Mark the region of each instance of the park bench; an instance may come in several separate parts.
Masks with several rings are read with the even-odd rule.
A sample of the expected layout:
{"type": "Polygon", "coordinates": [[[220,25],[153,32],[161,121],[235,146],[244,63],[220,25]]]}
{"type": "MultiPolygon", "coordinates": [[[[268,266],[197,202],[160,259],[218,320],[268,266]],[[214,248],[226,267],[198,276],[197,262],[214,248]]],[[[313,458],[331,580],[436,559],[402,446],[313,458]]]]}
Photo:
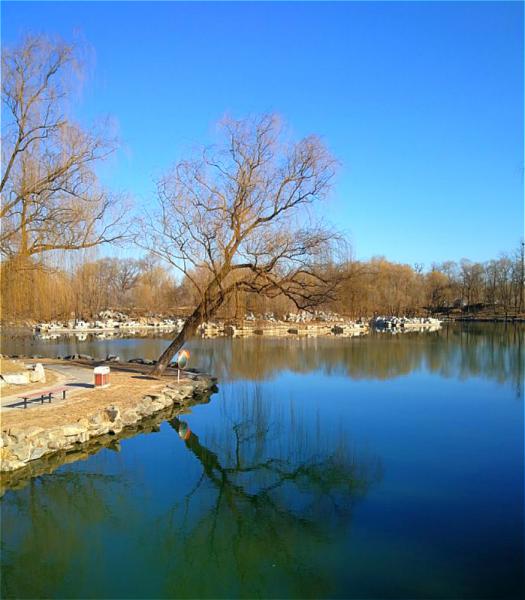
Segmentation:
{"type": "Polygon", "coordinates": [[[42,405],[46,399],[51,404],[53,394],[62,393],[62,398],[65,399],[66,398],[66,394],[69,389],[68,387],[58,387],[53,389],[35,393],[31,394],[24,394],[18,397],[23,401],[24,408],[27,408],[27,403],[30,402],[41,401],[42,405]]]}
{"type": "Polygon", "coordinates": [[[70,389],[70,388],[66,386],[62,386],[62,387],[53,388],[50,392],[51,394],[55,394],[62,393],[62,399],[66,400],[66,394],[70,389]]]}
{"type": "Polygon", "coordinates": [[[18,397],[23,401],[24,408],[27,408],[27,403],[30,402],[40,401],[43,405],[45,398],[51,403],[52,394],[49,390],[45,392],[40,392],[31,394],[27,393],[18,397]]]}

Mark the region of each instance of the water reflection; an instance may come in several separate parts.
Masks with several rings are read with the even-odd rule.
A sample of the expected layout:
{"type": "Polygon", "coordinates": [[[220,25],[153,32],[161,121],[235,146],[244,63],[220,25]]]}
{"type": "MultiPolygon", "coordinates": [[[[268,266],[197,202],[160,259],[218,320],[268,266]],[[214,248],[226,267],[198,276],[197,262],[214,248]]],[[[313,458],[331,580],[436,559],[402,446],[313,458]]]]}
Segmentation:
{"type": "MultiPolygon", "coordinates": [[[[259,337],[234,339],[192,340],[189,345],[199,367],[219,377],[220,381],[250,380],[261,381],[276,377],[283,371],[306,373],[320,370],[327,375],[335,374],[348,376],[354,379],[370,379],[385,380],[405,375],[422,369],[449,378],[483,377],[503,383],[512,382],[519,397],[523,394],[525,354],[524,345],[525,325],[460,323],[447,325],[442,330],[429,333],[408,333],[396,336],[372,334],[358,338],[263,338],[259,337]]],[[[92,335],[85,343],[70,339],[50,340],[44,343],[27,334],[13,336],[3,333],[1,353],[52,356],[82,353],[103,359],[109,354],[117,354],[123,361],[138,357],[153,359],[159,356],[171,338],[169,334],[158,334],[153,338],[147,336],[115,339],[96,340],[92,335]]]]}
{"type": "MultiPolygon", "coordinates": [[[[209,340],[192,342],[199,364],[222,377],[219,392],[205,405],[193,407],[185,416],[169,414],[153,435],[139,435],[122,440],[120,453],[103,448],[85,460],[39,476],[24,488],[8,490],[2,500],[2,597],[206,598],[210,597],[473,598],[523,597],[523,404],[516,401],[512,388],[523,378],[522,330],[510,326],[454,326],[436,334],[340,339],[285,340],[281,339],[209,340]]],[[[114,353],[148,357],[146,346],[153,353],[166,340],[144,339],[139,349],[137,340],[119,340],[123,345],[114,353]]]]}
{"type": "Polygon", "coordinates": [[[8,503],[2,504],[2,598],[34,598],[51,597],[55,591],[61,589],[70,575],[73,562],[76,570],[75,577],[80,581],[89,579],[93,552],[100,553],[104,550],[102,540],[98,535],[90,535],[89,544],[85,544],[86,536],[100,528],[112,515],[111,503],[107,501],[113,494],[121,504],[122,510],[126,510],[127,501],[122,479],[113,475],[100,473],[65,472],[32,480],[22,493],[10,495],[8,503]]]}
{"type": "Polygon", "coordinates": [[[348,529],[354,505],[382,475],[378,458],[355,455],[341,431],[334,440],[327,435],[323,444],[321,431],[290,413],[287,418],[273,411],[270,404],[263,402],[259,389],[255,388],[254,395],[240,406],[235,415],[227,415],[230,427],[213,432],[207,445],[177,417],[168,422],[184,441],[186,448],[200,463],[202,470],[190,490],[159,522],[165,529],[163,540],[165,552],[176,556],[183,555],[185,564],[197,562],[206,548],[206,580],[210,581],[210,587],[201,581],[197,593],[194,573],[181,569],[167,582],[166,595],[176,590],[179,597],[206,597],[233,594],[248,598],[283,594],[277,582],[284,583],[287,594],[296,597],[315,597],[329,594],[335,583],[331,578],[331,570],[315,568],[319,555],[333,552],[334,532],[348,529]],[[223,588],[217,588],[217,581],[223,581],[223,588]],[[203,489],[207,500],[202,503],[203,489]],[[312,435],[318,439],[313,444],[312,435]]]}
{"type": "Polygon", "coordinates": [[[197,343],[199,363],[222,380],[265,380],[275,377],[282,371],[291,371],[297,373],[307,373],[320,370],[324,375],[344,375],[356,379],[372,379],[387,380],[421,370],[425,370],[449,378],[485,377],[502,383],[513,382],[517,395],[522,395],[525,362],[524,345],[525,326],[487,325],[471,325],[455,325],[447,327],[442,331],[429,333],[411,333],[395,336],[373,334],[360,338],[342,340],[335,338],[289,339],[278,338],[270,340],[255,338],[215,341],[211,344],[197,343]]]}
{"type": "Polygon", "coordinates": [[[284,594],[296,597],[317,597],[338,589],[329,559],[323,568],[318,557],[341,559],[337,554],[343,531],[348,540],[354,507],[383,476],[378,457],[354,450],[344,430],[335,431],[318,420],[310,424],[291,406],[284,408],[264,399],[257,386],[224,410],[224,418],[208,425],[204,432],[191,431],[186,421],[173,415],[156,437],[156,450],[143,465],[155,473],[154,461],[178,448],[179,452],[155,478],[122,458],[128,441],[140,442],[140,438],[123,442],[123,453],[115,457],[103,451],[82,466],[72,465],[31,481],[24,489],[5,493],[4,506],[2,597],[10,597],[275,597],[284,594]],[[134,561],[141,567],[128,569],[125,578],[111,576],[116,562],[134,561]]]}

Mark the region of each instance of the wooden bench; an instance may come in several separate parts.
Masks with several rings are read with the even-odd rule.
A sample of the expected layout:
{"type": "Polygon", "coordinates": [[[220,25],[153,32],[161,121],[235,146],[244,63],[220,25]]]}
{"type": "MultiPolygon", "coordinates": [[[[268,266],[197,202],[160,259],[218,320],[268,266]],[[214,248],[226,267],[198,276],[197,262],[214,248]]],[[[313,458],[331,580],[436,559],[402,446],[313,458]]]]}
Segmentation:
{"type": "Polygon", "coordinates": [[[58,393],[62,393],[62,399],[66,400],[66,394],[70,389],[69,387],[66,386],[54,388],[50,391],[51,394],[58,393]]]}
{"type": "Polygon", "coordinates": [[[42,405],[46,399],[51,404],[53,394],[62,393],[62,399],[66,399],[66,393],[71,388],[65,387],[52,388],[53,389],[31,394],[24,394],[18,397],[24,402],[24,408],[27,408],[27,402],[34,402],[40,400],[42,405]]]}
{"type": "Polygon", "coordinates": [[[41,392],[32,394],[25,394],[18,397],[24,402],[24,408],[27,408],[27,403],[36,401],[40,400],[43,405],[45,399],[47,399],[50,404],[52,397],[52,392],[50,391],[45,392],[41,392]]]}

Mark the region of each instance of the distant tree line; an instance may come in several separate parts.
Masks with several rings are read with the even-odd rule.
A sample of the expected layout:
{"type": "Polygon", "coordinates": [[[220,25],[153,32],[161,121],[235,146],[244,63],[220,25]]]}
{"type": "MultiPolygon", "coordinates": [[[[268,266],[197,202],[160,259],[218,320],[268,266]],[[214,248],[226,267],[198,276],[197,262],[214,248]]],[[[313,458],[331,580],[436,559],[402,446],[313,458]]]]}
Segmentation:
{"type": "Polygon", "coordinates": [[[68,270],[35,263],[32,268],[22,271],[9,261],[3,261],[1,269],[2,316],[4,320],[47,320],[71,318],[91,318],[107,308],[138,314],[170,312],[183,306],[184,286],[180,286],[158,260],[147,257],[142,259],[105,258],[82,261],[77,267],[68,270]]]}
{"type": "Polygon", "coordinates": [[[498,258],[483,262],[474,262],[464,258],[458,262],[450,261],[434,265],[425,273],[420,266],[392,263],[383,258],[375,258],[365,262],[359,261],[348,263],[348,277],[343,284],[339,299],[335,305],[340,311],[354,316],[380,314],[413,316],[428,313],[477,313],[484,310],[507,316],[523,312],[525,307],[524,296],[524,266],[523,243],[513,252],[501,254],[498,258]]]}
{"type": "MultiPolygon", "coordinates": [[[[336,296],[317,306],[317,310],[333,311],[352,318],[369,317],[379,314],[414,315],[436,314],[475,315],[483,313],[505,316],[513,316],[524,312],[522,260],[522,245],[516,251],[482,263],[465,260],[434,265],[425,273],[419,267],[391,262],[383,258],[374,258],[368,261],[348,261],[342,265],[345,276],[336,296]]],[[[74,268],[57,268],[39,262],[22,271],[8,260],[1,263],[2,316],[4,320],[46,320],[70,318],[90,318],[107,308],[139,315],[159,313],[183,316],[188,316],[198,303],[199,297],[189,280],[180,280],[156,257],[149,255],[141,259],[125,258],[104,258],[82,261],[74,268]]],[[[237,291],[228,298],[216,315],[220,318],[242,320],[248,313],[261,314],[273,312],[277,317],[298,310],[293,302],[283,294],[270,299],[255,292],[237,291]]]]}
{"type": "Polygon", "coordinates": [[[322,141],[314,134],[294,142],[276,115],[263,115],[240,120],[225,119],[220,123],[218,144],[202,148],[192,157],[181,159],[157,180],[156,209],[135,211],[135,225],[131,228],[126,198],[103,187],[97,175],[98,166],[118,148],[108,124],[86,126],[75,122],[70,113],[80,69],[75,47],[39,36],[26,38],[19,46],[2,49],[2,143],[0,265],[3,320],[44,320],[94,316],[102,309],[111,308],[134,313],[168,313],[189,316],[185,329],[170,348],[170,355],[193,333],[200,322],[217,317],[241,319],[249,312],[282,314],[303,309],[333,311],[352,317],[368,317],[377,314],[413,315],[487,310],[507,316],[525,311],[523,245],[515,251],[483,263],[466,260],[433,265],[426,273],[420,266],[393,263],[381,257],[366,261],[350,260],[344,237],[318,220],[312,208],[329,194],[337,164],[322,141]],[[139,258],[96,258],[102,244],[124,245],[144,254],[139,258]]]}

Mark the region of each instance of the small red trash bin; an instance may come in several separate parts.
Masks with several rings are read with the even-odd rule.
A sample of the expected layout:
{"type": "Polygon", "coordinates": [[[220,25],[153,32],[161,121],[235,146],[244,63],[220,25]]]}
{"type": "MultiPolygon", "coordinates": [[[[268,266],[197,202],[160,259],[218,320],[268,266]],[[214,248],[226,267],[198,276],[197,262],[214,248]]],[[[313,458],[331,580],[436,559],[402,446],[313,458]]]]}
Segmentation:
{"type": "Polygon", "coordinates": [[[110,368],[106,366],[94,367],[94,383],[95,387],[107,387],[110,385],[109,378],[110,372],[110,368]]]}

